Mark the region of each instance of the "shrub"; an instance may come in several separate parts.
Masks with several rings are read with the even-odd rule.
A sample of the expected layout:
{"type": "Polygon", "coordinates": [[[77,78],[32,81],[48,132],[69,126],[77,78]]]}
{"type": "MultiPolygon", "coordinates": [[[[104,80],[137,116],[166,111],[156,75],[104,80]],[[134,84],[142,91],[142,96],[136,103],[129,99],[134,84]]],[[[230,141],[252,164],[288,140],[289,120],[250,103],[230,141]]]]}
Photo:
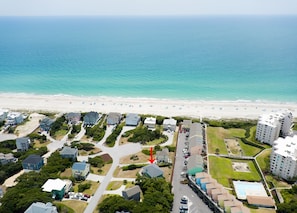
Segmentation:
{"type": "Polygon", "coordinates": [[[82,192],[86,190],[86,189],[90,189],[91,185],[91,183],[87,183],[83,184],[79,184],[78,187],[78,192],[82,192]]]}

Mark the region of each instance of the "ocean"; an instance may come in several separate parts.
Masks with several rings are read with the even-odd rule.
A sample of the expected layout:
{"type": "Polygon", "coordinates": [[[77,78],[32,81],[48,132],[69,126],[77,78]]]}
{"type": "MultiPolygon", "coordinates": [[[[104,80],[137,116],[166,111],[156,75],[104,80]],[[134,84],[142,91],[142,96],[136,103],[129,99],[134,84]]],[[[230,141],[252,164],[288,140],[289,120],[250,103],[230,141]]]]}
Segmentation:
{"type": "Polygon", "coordinates": [[[100,96],[133,97],[208,100],[249,100],[254,101],[263,100],[285,102],[297,102],[297,16],[199,16],[195,17],[0,17],[0,93],[61,94],[83,96],[100,96]]]}

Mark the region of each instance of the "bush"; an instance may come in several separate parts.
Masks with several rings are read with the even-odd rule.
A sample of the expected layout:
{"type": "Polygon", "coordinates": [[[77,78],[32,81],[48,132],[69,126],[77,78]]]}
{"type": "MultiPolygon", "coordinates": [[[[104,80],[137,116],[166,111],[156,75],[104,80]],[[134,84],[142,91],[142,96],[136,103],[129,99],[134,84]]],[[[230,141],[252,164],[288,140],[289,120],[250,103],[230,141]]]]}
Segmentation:
{"type": "Polygon", "coordinates": [[[130,165],[122,167],[122,169],[123,171],[132,170],[139,168],[141,168],[146,165],[142,165],[138,164],[137,165],[133,164],[130,164],[130,165]]]}
{"type": "Polygon", "coordinates": [[[78,192],[82,192],[88,189],[90,189],[90,188],[92,184],[90,183],[87,183],[83,184],[79,184],[78,187],[78,192]]]}
{"type": "Polygon", "coordinates": [[[122,125],[117,125],[115,129],[112,133],[112,134],[108,136],[105,142],[109,147],[113,147],[115,143],[117,138],[120,134],[122,130],[124,124],[120,124],[122,125]]]}

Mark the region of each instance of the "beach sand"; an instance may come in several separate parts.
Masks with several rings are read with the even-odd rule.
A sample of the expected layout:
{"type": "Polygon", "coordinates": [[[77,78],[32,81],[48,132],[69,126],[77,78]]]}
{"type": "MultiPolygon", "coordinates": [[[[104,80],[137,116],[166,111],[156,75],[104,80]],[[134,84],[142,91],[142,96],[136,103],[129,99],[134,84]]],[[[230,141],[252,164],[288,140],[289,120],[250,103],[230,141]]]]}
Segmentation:
{"type": "Polygon", "coordinates": [[[0,96],[0,108],[18,111],[31,111],[68,112],[82,112],[95,111],[103,113],[115,112],[126,113],[133,113],[159,115],[170,117],[173,116],[185,116],[195,118],[209,118],[213,119],[228,118],[233,118],[256,119],[261,115],[266,113],[275,112],[281,110],[290,110],[295,118],[297,115],[297,103],[282,103],[258,101],[199,101],[163,99],[137,98],[107,97],[92,97],[61,95],[44,95],[18,94],[2,93],[0,96]]]}

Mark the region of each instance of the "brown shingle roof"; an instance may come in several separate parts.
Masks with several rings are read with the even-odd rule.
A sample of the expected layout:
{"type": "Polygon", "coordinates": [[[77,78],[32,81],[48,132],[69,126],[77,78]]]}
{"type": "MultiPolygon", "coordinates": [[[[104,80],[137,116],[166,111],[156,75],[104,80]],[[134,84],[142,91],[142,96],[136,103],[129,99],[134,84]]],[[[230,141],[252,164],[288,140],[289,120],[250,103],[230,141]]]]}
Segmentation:
{"type": "Polygon", "coordinates": [[[275,206],[275,202],[271,197],[255,196],[249,196],[248,194],[247,199],[248,203],[252,205],[263,206],[271,207],[275,206]]]}

